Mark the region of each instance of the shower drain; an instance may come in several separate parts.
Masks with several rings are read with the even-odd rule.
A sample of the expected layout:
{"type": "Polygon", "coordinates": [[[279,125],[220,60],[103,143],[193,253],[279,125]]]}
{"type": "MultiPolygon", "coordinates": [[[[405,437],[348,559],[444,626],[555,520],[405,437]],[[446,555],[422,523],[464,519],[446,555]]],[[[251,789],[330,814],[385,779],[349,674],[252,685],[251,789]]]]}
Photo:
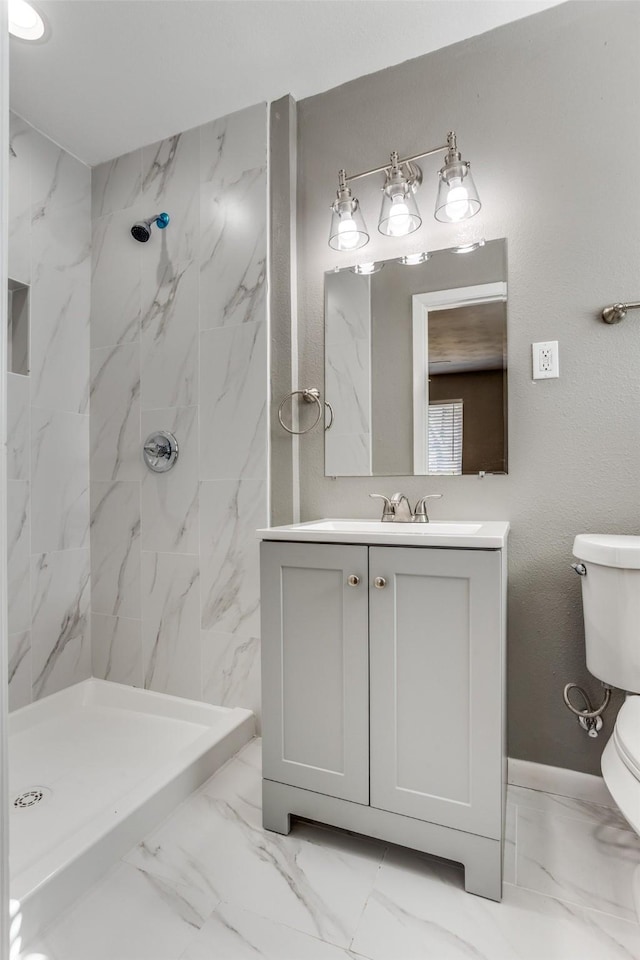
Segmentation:
{"type": "Polygon", "coordinates": [[[14,798],[13,803],[14,808],[19,809],[27,809],[36,805],[45,800],[50,791],[45,787],[35,786],[21,793],[14,798]]]}

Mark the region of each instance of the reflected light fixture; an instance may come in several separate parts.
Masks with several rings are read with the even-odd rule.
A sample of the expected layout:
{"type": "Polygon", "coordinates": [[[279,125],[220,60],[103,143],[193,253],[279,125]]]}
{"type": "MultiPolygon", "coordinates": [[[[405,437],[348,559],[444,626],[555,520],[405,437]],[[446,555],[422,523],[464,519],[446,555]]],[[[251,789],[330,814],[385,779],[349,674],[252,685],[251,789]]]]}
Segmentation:
{"type": "Polygon", "coordinates": [[[403,265],[418,265],[430,260],[430,254],[427,252],[420,252],[399,257],[397,262],[403,265]]]}
{"type": "Polygon", "coordinates": [[[45,24],[43,18],[33,6],[25,0],[9,0],[8,7],[8,27],[10,34],[22,40],[32,41],[41,40],[45,33],[45,24]]]}
{"type": "Polygon", "coordinates": [[[365,262],[354,265],[351,269],[352,272],[358,275],[370,275],[375,274],[381,271],[384,265],[384,262],[365,262]]]}
{"type": "Polygon", "coordinates": [[[407,158],[399,158],[397,151],[391,152],[389,164],[349,176],[344,169],[339,171],[339,182],[336,200],[333,202],[329,244],[334,250],[347,251],[358,249],[370,240],[358,200],[353,196],[349,185],[352,181],[380,173],[385,173],[382,203],[378,226],[379,232],[388,237],[404,237],[417,230],[422,223],[415,196],[422,182],[422,171],[415,161],[442,152],[446,152],[445,162],[439,173],[439,183],[434,217],[441,222],[454,223],[471,218],[479,212],[481,205],[468,162],[462,160],[457,147],[456,135],[452,130],[448,135],[446,144],[407,158]]]}

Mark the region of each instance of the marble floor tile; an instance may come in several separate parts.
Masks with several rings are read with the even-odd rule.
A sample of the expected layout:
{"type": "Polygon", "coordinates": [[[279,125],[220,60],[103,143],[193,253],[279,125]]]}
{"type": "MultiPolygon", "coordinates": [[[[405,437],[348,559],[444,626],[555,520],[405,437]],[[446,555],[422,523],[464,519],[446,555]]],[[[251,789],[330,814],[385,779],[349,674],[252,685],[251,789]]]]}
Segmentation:
{"type": "Polygon", "coordinates": [[[387,854],[351,945],[353,950],[376,960],[471,960],[622,960],[631,960],[640,948],[640,926],[506,885],[502,904],[466,894],[462,869],[436,862],[413,852],[392,848],[387,854]]]}
{"type": "MultiPolygon", "coordinates": [[[[617,960],[636,960],[640,955],[640,924],[506,883],[502,904],[465,893],[463,868],[422,854],[305,823],[297,823],[289,837],[266,833],[261,826],[261,743],[254,739],[179,808],[41,939],[20,960],[33,960],[38,950],[46,960],[319,960],[617,960]]],[[[520,809],[529,814],[559,807],[553,798],[520,796],[520,809]]],[[[592,819],[573,820],[584,830],[594,825],[592,819]]],[[[594,859],[590,867],[600,870],[602,862],[594,859]]],[[[517,812],[510,792],[510,809],[517,812]]]]}
{"type": "Polygon", "coordinates": [[[30,946],[24,960],[31,954],[41,953],[49,960],[176,960],[197,934],[217,904],[216,900],[195,889],[152,876],[125,863],[120,863],[46,934],[30,946]]]}
{"type": "Polygon", "coordinates": [[[287,926],[263,918],[230,904],[220,904],[214,913],[182,956],[181,960],[211,960],[215,957],[225,960],[303,960],[354,960],[355,956],[352,952],[301,933],[287,926]]]}
{"type": "Polygon", "coordinates": [[[637,920],[632,894],[632,878],[634,871],[640,864],[640,839],[632,831],[596,822],[552,815],[546,812],[518,806],[517,819],[516,879],[518,886],[633,921],[637,920]]]}
{"type": "Polygon", "coordinates": [[[537,790],[529,789],[509,784],[507,792],[508,803],[509,807],[523,807],[545,812],[549,815],[555,815],[596,822],[603,826],[615,826],[621,829],[630,830],[629,825],[613,801],[608,805],[547,793],[537,790]]]}
{"type": "Polygon", "coordinates": [[[341,947],[348,947],[373,884],[385,849],[380,843],[306,824],[297,824],[288,837],[265,832],[261,824],[261,782],[254,755],[242,753],[238,760],[229,764],[183,807],[182,815],[169,821],[152,834],[126,858],[129,862],[163,879],[195,887],[226,902],[341,947]]]}

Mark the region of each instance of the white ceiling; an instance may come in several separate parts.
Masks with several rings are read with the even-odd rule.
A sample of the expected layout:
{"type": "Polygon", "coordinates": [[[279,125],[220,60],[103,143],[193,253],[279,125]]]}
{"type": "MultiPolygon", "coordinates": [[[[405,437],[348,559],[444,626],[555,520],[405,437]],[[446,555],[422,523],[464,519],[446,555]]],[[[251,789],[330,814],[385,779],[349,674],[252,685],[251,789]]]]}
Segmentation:
{"type": "Polygon", "coordinates": [[[11,108],[84,161],[92,165],[257,102],[273,100],[288,93],[299,100],[345,82],[489,30],[556,4],[560,0],[41,0],[35,4],[45,16],[52,32],[45,43],[30,44],[11,39],[11,108]]]}

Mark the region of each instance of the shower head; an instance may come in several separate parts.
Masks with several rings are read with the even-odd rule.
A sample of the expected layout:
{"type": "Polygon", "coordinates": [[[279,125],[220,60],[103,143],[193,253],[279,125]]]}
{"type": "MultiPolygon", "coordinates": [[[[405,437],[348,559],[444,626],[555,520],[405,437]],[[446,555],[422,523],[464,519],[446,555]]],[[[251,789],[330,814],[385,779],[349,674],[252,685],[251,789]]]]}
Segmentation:
{"type": "Polygon", "coordinates": [[[131,233],[135,240],[142,242],[146,242],[150,239],[151,233],[151,225],[155,222],[159,229],[164,229],[169,223],[170,217],[165,211],[148,219],[135,223],[131,229],[131,233]]]}

